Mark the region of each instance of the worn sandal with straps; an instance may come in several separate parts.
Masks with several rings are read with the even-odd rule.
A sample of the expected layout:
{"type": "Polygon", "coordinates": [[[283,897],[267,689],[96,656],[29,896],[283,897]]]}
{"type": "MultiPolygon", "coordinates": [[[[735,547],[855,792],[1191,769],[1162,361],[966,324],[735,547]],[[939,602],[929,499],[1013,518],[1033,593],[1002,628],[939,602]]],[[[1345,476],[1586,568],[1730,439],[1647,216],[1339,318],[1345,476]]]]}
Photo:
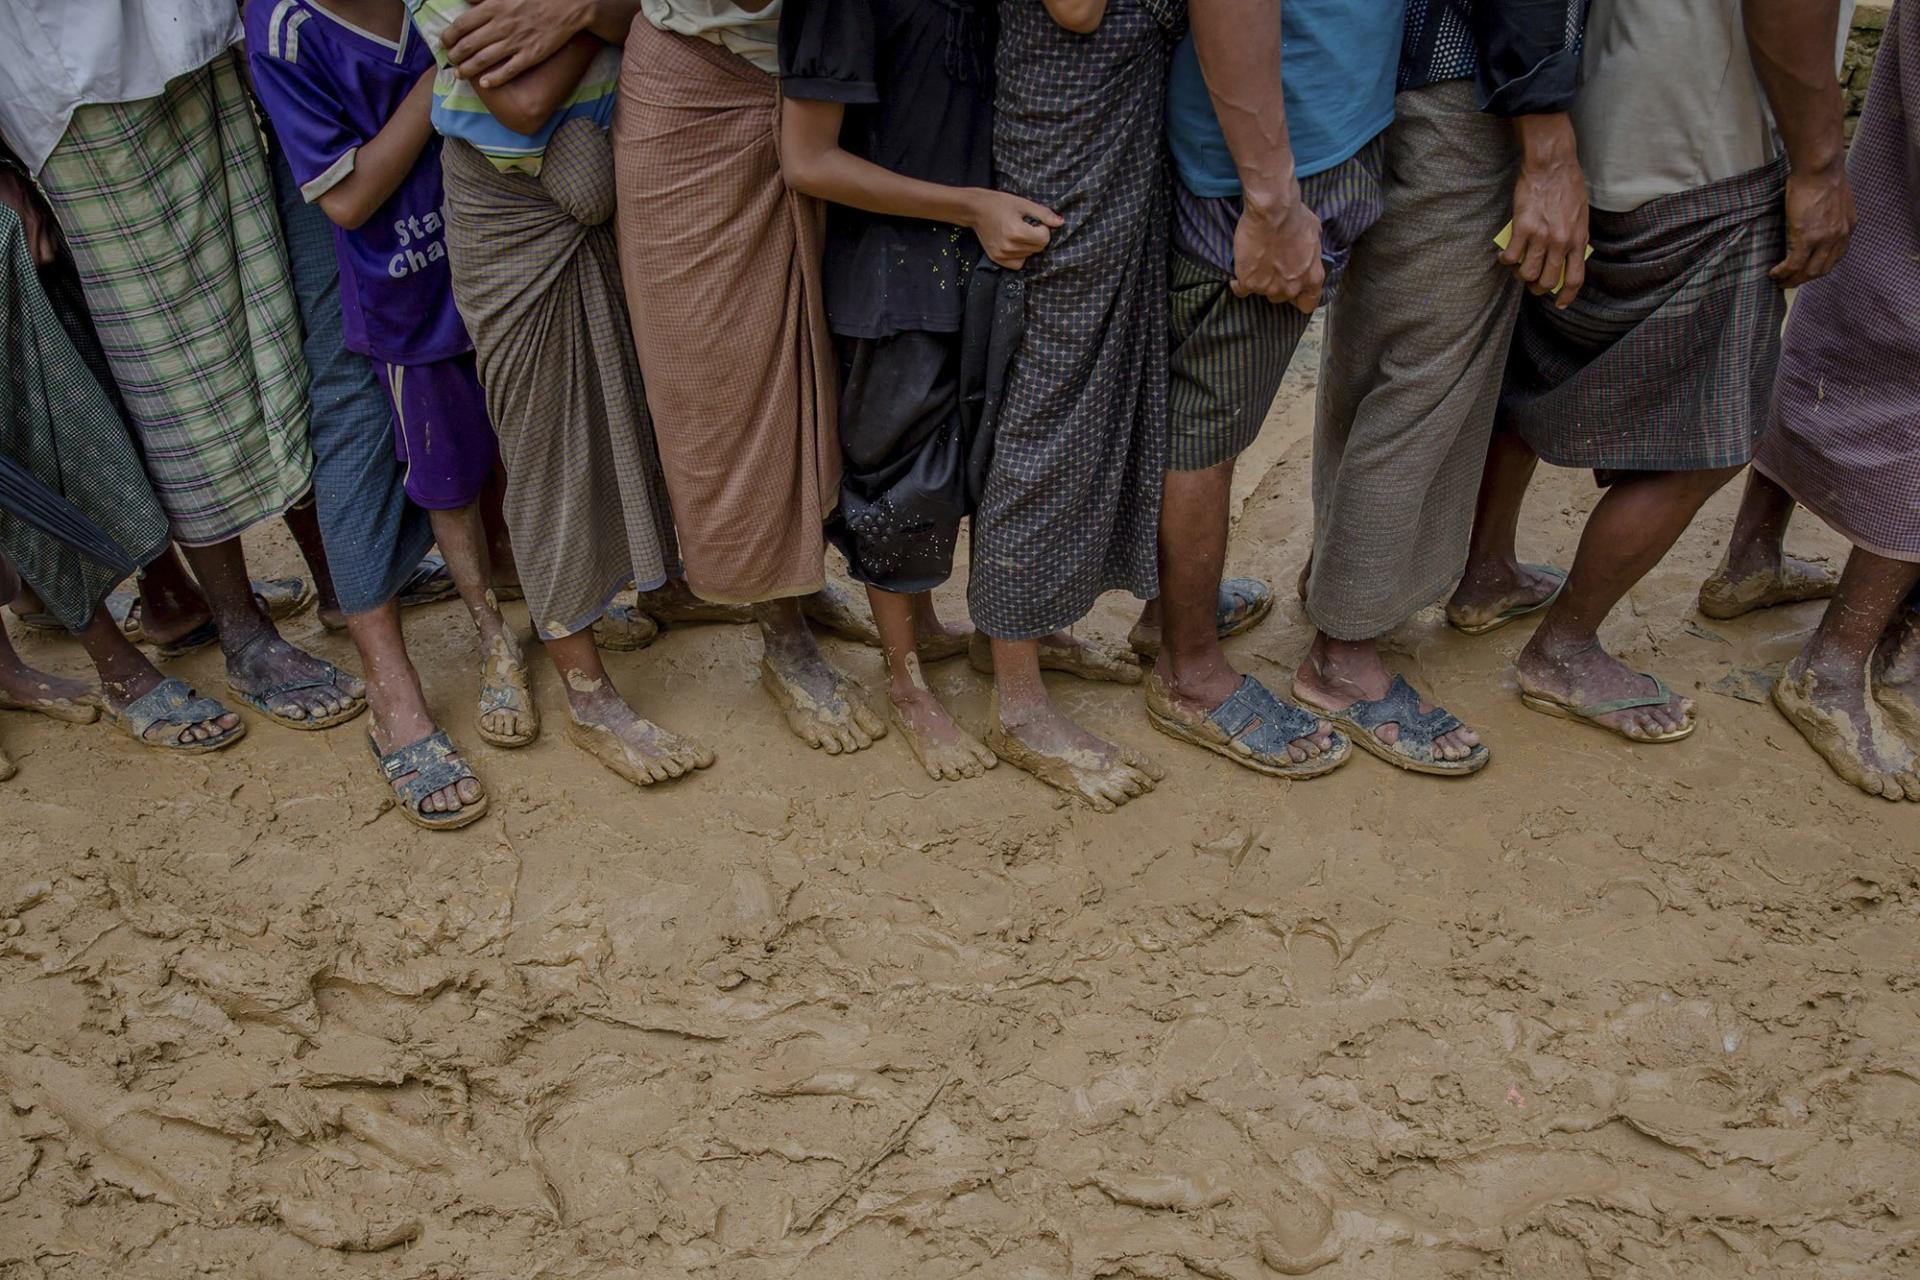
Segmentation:
{"type": "Polygon", "coordinates": [[[462,758],[444,730],[437,730],[427,736],[383,755],[370,733],[367,739],[383,776],[393,790],[402,815],[413,824],[427,830],[442,831],[460,829],[480,819],[489,809],[489,798],[484,794],[473,804],[465,804],[450,813],[426,814],[420,808],[431,795],[477,777],[462,758]]]}
{"type": "Polygon", "coordinates": [[[1165,734],[1213,752],[1253,770],[1278,777],[1300,780],[1322,776],[1345,764],[1351,755],[1351,743],[1345,735],[1334,731],[1326,751],[1296,762],[1289,753],[1290,743],[1314,736],[1322,716],[1284,701],[1253,676],[1245,676],[1236,691],[1210,712],[1199,712],[1180,707],[1156,674],[1147,678],[1147,710],[1151,724],[1165,734]]]}
{"type": "Polygon", "coordinates": [[[1663,679],[1648,672],[1640,672],[1641,677],[1653,682],[1654,690],[1651,694],[1624,697],[1591,704],[1577,704],[1546,694],[1521,689],[1520,696],[1527,707],[1551,716],[1586,723],[1632,742],[1647,744],[1662,744],[1680,741],[1695,732],[1697,721],[1691,717],[1679,728],[1655,735],[1632,733],[1601,721],[1599,717],[1623,711],[1671,705],[1675,693],[1663,679]]]}
{"type": "Polygon", "coordinates": [[[1296,682],[1293,691],[1304,707],[1325,717],[1349,735],[1355,744],[1387,763],[1407,771],[1438,776],[1464,776],[1476,773],[1488,763],[1491,754],[1485,744],[1477,744],[1470,754],[1456,761],[1437,758],[1434,745],[1438,738],[1464,727],[1462,720],[1440,706],[1424,713],[1419,710],[1420,695],[1403,677],[1396,674],[1387,694],[1379,699],[1360,699],[1339,710],[1323,707],[1304,695],[1296,682]],[[1395,743],[1382,742],[1375,731],[1388,724],[1398,725],[1395,743]]]}
{"type": "MultiPolygon", "coordinates": [[[[1269,615],[1274,603],[1273,589],[1265,582],[1257,578],[1239,577],[1222,580],[1217,594],[1216,609],[1216,634],[1221,641],[1254,628],[1269,615]]],[[[1129,648],[1144,661],[1157,660],[1162,644],[1161,631],[1136,624],[1128,636],[1129,648]]]]}
{"type": "Polygon", "coordinates": [[[203,740],[182,741],[185,730],[201,724],[209,724],[228,714],[230,710],[217,700],[200,696],[180,678],[167,678],[119,711],[106,707],[106,717],[139,743],[156,749],[184,754],[200,754],[222,750],[242,738],[247,730],[243,722],[203,740]]]}

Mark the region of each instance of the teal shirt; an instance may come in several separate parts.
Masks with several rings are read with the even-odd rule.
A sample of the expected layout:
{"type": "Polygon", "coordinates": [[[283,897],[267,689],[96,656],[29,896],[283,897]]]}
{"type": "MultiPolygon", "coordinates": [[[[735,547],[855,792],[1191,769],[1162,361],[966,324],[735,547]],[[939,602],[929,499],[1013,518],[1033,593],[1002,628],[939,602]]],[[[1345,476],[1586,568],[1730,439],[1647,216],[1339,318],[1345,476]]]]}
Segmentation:
{"type": "MultiPolygon", "coordinates": [[[[1299,178],[1334,168],[1357,153],[1391,122],[1405,8],[1404,0],[1286,0],[1282,8],[1282,73],[1289,137],[1299,178]]],[[[1205,197],[1235,196],[1242,192],[1238,174],[1218,123],[1189,34],[1175,50],[1168,90],[1168,140],[1180,181],[1191,193],[1205,197]]]]}

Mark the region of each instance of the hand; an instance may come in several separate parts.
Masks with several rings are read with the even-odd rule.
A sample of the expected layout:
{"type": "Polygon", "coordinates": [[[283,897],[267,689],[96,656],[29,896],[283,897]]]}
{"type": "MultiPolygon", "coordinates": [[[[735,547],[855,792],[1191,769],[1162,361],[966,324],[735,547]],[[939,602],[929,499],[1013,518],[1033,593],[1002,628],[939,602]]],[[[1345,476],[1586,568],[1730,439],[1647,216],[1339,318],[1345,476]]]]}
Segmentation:
{"type": "Polygon", "coordinates": [[[48,266],[56,261],[62,244],[61,235],[50,209],[36,188],[10,165],[0,165],[0,202],[14,210],[21,219],[29,251],[37,266],[48,266]]]}
{"type": "Polygon", "coordinates": [[[450,64],[461,77],[486,89],[495,89],[548,59],[591,22],[593,11],[592,0],[477,0],[470,9],[446,28],[442,38],[450,64]]]}
{"type": "Polygon", "coordinates": [[[1045,249],[1050,241],[1052,231],[1063,225],[1064,219],[1043,205],[1000,191],[981,189],[974,194],[975,212],[970,222],[988,257],[1003,268],[1019,271],[1029,257],[1045,249]]]}
{"type": "Polygon", "coordinates": [[[1556,293],[1555,306],[1561,310],[1571,306],[1583,286],[1589,233],[1589,200],[1570,125],[1564,115],[1520,118],[1515,124],[1521,140],[1522,159],[1513,194],[1513,233],[1500,259],[1534,296],[1556,293]]]}
{"type": "Polygon", "coordinates": [[[1790,173],[1785,191],[1789,250],[1786,258],[1768,273],[1783,288],[1797,287],[1828,274],[1845,254],[1857,219],[1855,205],[1843,165],[1837,161],[1822,170],[1790,173]]]}
{"type": "Polygon", "coordinates": [[[1262,211],[1249,199],[1236,226],[1233,250],[1234,277],[1230,285],[1235,297],[1262,296],[1274,303],[1289,303],[1307,315],[1317,309],[1327,276],[1321,253],[1321,222],[1300,197],[1297,182],[1289,182],[1293,197],[1277,210],[1262,211]]]}

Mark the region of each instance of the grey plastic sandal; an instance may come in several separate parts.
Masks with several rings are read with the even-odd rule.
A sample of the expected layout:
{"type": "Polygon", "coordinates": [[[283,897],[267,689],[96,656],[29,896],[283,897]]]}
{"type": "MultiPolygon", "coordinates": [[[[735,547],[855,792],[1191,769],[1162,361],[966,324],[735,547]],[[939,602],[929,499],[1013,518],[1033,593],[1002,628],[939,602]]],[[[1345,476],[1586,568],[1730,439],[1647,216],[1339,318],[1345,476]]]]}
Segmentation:
{"type": "Polygon", "coordinates": [[[475,803],[463,805],[450,813],[430,815],[421,812],[421,805],[434,794],[476,776],[459,754],[444,730],[437,730],[423,738],[383,755],[369,733],[368,742],[385,780],[394,791],[401,814],[420,828],[437,831],[458,829],[474,823],[488,811],[490,801],[484,793],[475,803]]]}
{"type": "MultiPolygon", "coordinates": [[[[1376,700],[1361,699],[1340,710],[1328,709],[1302,697],[1303,704],[1329,719],[1363,749],[1394,766],[1408,771],[1439,776],[1466,776],[1477,772],[1488,763],[1491,754],[1485,744],[1478,744],[1468,756],[1458,760],[1437,759],[1433,745],[1438,738],[1465,726],[1453,713],[1439,707],[1424,713],[1419,710],[1420,694],[1401,676],[1396,675],[1386,696],[1376,700]],[[1389,723],[1399,726],[1395,743],[1382,742],[1374,731],[1389,723]]],[[[1294,695],[1301,696],[1297,684],[1294,695]]]]}
{"type": "Polygon", "coordinates": [[[201,697],[179,678],[167,678],[119,711],[105,710],[109,719],[142,745],[183,754],[201,754],[225,749],[245,735],[246,725],[240,723],[209,738],[190,742],[180,740],[180,733],[194,725],[210,723],[229,713],[229,709],[217,700],[201,697]],[[150,736],[155,727],[164,727],[172,731],[171,735],[150,736]]]}

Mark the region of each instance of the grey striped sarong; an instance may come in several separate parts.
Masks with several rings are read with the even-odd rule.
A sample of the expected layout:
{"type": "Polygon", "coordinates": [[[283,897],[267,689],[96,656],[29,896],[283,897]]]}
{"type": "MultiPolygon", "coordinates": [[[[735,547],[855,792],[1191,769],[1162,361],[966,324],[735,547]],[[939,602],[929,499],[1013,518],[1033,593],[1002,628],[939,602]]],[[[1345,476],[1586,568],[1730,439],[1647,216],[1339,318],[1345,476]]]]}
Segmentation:
{"type": "Polygon", "coordinates": [[[1563,311],[1542,296],[1524,304],[1514,340],[1500,407],[1501,427],[1517,432],[1541,457],[1556,465],[1608,472],[1712,469],[1746,464],[1764,427],[1779,355],[1785,294],[1767,274],[1786,254],[1785,159],[1699,188],[1656,199],[1628,213],[1592,210],[1586,284],[1574,303],[1563,311]]]}
{"type": "Polygon", "coordinates": [[[1157,0],[1111,0],[1096,31],[1082,36],[1058,27],[1040,0],[1002,0],[994,142],[998,186],[1051,207],[1066,223],[1023,269],[1027,299],[1025,337],[1011,358],[989,472],[974,520],[968,603],[975,622],[989,636],[1007,640],[1036,639],[1078,622],[1105,590],[1124,589],[1146,599],[1157,594],[1157,527],[1166,451],[1167,377],[1167,218],[1163,148],[1165,81],[1179,11],[1157,0]]]}
{"type": "Polygon", "coordinates": [[[1306,613],[1318,629],[1340,640],[1379,637],[1450,591],[1464,564],[1478,487],[1521,288],[1498,261],[1491,237],[1509,216],[1515,155],[1507,122],[1479,111],[1473,83],[1461,79],[1401,93],[1386,137],[1385,189],[1382,216],[1357,242],[1329,316],[1316,415],[1313,464],[1314,550],[1306,613]]]}
{"type": "MultiPolygon", "coordinates": [[[[0,451],[78,509],[118,543],[136,563],[147,563],[167,547],[168,526],[110,385],[101,355],[69,264],[49,268],[45,286],[28,248],[21,220],[12,208],[0,203],[0,361],[10,372],[0,379],[0,451]]],[[[6,512],[0,510],[0,550],[63,626],[78,631],[87,625],[122,574],[48,536],[6,512]]]]}
{"type": "Polygon", "coordinates": [[[1770,428],[1760,445],[1753,464],[1855,545],[1888,558],[1920,563],[1920,315],[1912,302],[1920,286],[1920,158],[1914,131],[1920,127],[1920,3],[1902,0],[1893,12],[1874,65],[1868,99],[1848,156],[1848,170],[1860,217],[1848,252],[1832,273],[1800,290],[1787,324],[1770,428]]]}
{"type": "Polygon", "coordinates": [[[456,302],[474,343],[479,372],[507,474],[504,511],[535,630],[542,638],[560,638],[590,627],[628,582],[644,590],[661,586],[674,559],[672,523],[623,293],[611,216],[614,206],[612,159],[607,137],[592,121],[576,118],[555,131],[539,177],[502,172],[464,140],[447,139],[442,156],[448,215],[448,243],[456,302]]]}

